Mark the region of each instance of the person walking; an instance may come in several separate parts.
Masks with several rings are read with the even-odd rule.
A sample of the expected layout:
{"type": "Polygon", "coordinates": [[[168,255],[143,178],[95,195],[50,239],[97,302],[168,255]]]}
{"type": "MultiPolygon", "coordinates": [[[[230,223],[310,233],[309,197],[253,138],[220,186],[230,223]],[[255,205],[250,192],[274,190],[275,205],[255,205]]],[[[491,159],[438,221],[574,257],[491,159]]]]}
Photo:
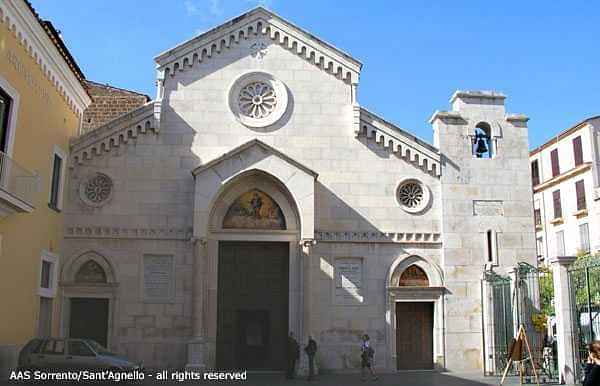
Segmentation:
{"type": "Polygon", "coordinates": [[[591,342],[588,346],[588,358],[587,363],[585,367],[585,377],[583,382],[583,386],[600,386],[600,341],[596,340],[591,342]]]}
{"type": "Polygon", "coordinates": [[[294,336],[294,333],[291,331],[288,337],[287,350],[287,368],[286,379],[293,379],[295,376],[295,371],[296,363],[299,358],[299,345],[297,341],[294,336]]]}
{"type": "Polygon", "coordinates": [[[314,340],[312,336],[309,336],[309,338],[307,346],[305,347],[305,351],[308,357],[309,366],[309,370],[308,381],[309,381],[313,380],[315,375],[314,372],[314,360],[317,350],[317,344],[315,340],[314,340]]]}
{"type": "Polygon", "coordinates": [[[375,352],[371,345],[369,336],[365,333],[362,338],[361,351],[361,376],[363,381],[367,380],[366,379],[366,369],[368,369],[374,381],[378,379],[374,372],[372,367],[374,354],[375,352]]]}

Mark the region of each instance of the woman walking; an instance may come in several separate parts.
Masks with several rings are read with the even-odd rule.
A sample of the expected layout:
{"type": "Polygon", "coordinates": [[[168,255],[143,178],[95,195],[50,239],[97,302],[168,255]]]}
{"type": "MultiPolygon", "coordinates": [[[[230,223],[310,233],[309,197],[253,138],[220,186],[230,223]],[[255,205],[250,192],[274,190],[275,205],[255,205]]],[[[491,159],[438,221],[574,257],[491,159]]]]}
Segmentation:
{"type": "Polygon", "coordinates": [[[366,333],[362,338],[361,351],[361,372],[362,380],[366,382],[366,369],[368,369],[373,381],[378,379],[374,372],[372,367],[374,354],[374,350],[371,346],[369,337],[366,333]]]}

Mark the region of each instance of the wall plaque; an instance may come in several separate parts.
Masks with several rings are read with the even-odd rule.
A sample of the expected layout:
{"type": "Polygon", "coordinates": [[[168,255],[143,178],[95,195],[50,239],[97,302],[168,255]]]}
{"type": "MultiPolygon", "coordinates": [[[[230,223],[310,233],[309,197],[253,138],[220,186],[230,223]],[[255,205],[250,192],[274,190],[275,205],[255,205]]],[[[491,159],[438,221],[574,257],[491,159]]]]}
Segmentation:
{"type": "Polygon", "coordinates": [[[352,304],[361,303],[364,301],[363,294],[363,260],[360,258],[340,258],[335,260],[335,293],[336,303],[341,304],[352,304]]]}
{"type": "Polygon", "coordinates": [[[473,200],[473,214],[476,216],[504,216],[503,201],[479,200],[473,200]]]}
{"type": "Polygon", "coordinates": [[[155,255],[144,255],[143,266],[143,295],[145,301],[154,302],[169,302],[174,300],[175,291],[174,266],[173,256],[155,255]]]}

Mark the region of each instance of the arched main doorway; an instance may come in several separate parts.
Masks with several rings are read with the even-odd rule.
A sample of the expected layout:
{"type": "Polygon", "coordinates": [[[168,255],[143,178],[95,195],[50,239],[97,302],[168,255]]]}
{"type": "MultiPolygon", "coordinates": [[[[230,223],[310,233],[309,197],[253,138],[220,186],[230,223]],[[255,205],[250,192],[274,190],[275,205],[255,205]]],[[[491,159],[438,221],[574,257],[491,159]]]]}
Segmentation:
{"type": "Polygon", "coordinates": [[[209,314],[214,320],[214,330],[209,327],[209,336],[215,334],[215,366],[221,369],[281,370],[285,367],[287,334],[290,330],[297,331],[297,327],[300,302],[298,298],[299,268],[298,256],[299,224],[298,211],[292,196],[281,182],[265,172],[251,171],[232,179],[224,188],[214,203],[210,216],[208,240],[208,250],[209,266],[213,266],[216,271],[216,283],[208,285],[217,291],[209,292],[209,314]]]}

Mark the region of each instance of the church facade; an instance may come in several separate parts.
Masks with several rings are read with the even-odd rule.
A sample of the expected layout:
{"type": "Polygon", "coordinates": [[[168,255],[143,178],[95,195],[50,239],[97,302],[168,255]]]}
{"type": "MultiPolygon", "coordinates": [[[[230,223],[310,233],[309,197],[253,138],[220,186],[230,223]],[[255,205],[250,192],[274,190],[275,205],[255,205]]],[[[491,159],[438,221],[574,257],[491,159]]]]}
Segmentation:
{"type": "Polygon", "coordinates": [[[157,56],[157,99],[71,141],[70,177],[66,199],[65,259],[61,263],[62,335],[90,337],[151,367],[243,368],[275,370],[284,368],[286,338],[291,331],[304,345],[311,335],[319,345],[317,364],[323,370],[352,370],[360,367],[360,336],[368,333],[375,350],[375,366],[386,371],[419,369],[482,370],[486,329],[482,312],[481,277],[486,266],[504,272],[520,261],[536,262],[526,116],[505,112],[505,96],[496,92],[458,91],[452,95],[450,111],[436,111],[430,119],[435,143],[429,144],[362,107],[357,99],[361,62],[267,10],[259,7],[157,56]]]}

